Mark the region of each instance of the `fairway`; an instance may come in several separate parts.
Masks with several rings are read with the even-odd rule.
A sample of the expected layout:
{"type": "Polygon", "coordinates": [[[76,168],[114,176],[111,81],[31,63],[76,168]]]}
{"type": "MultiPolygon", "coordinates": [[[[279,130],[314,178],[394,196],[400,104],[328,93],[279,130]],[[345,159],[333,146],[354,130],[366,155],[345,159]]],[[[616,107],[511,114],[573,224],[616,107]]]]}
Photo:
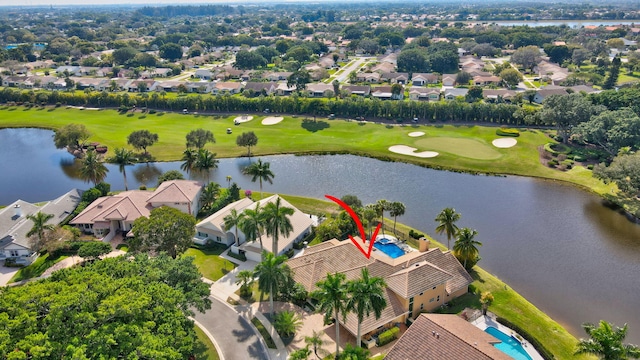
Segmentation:
{"type": "Polygon", "coordinates": [[[480,160],[494,160],[502,157],[501,153],[497,151],[488,145],[478,140],[465,138],[443,137],[431,137],[427,138],[422,138],[413,143],[421,150],[426,150],[449,153],[455,155],[480,160]]]}

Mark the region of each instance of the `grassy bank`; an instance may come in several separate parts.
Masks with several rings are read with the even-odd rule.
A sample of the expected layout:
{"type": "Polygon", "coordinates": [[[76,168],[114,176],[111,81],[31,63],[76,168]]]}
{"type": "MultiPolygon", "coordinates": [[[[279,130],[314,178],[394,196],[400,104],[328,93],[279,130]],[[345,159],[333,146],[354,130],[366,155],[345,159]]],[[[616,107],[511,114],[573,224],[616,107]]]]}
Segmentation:
{"type": "Polygon", "coordinates": [[[514,148],[501,149],[493,147],[491,142],[498,137],[495,133],[497,127],[456,125],[410,125],[398,126],[342,120],[308,119],[285,116],[283,121],[275,125],[267,126],[261,124],[264,115],[255,115],[253,120],[237,126],[233,125],[234,116],[186,115],[175,113],[161,113],[151,114],[135,113],[121,114],[114,110],[84,110],[60,108],[43,108],[3,107],[0,111],[0,127],[34,127],[56,129],[68,123],[83,123],[94,135],[88,140],[109,146],[109,154],[117,147],[127,147],[126,138],[131,131],[147,129],[159,134],[159,142],[149,148],[149,152],[159,161],[179,160],[185,147],[185,136],[190,130],[201,128],[211,130],[216,138],[216,143],[206,146],[220,157],[236,157],[245,155],[247,150],[236,145],[236,137],[243,132],[254,131],[260,141],[252,150],[255,156],[286,153],[302,154],[311,153],[350,153],[396,161],[403,161],[425,166],[463,171],[520,175],[567,181],[588,188],[599,194],[610,192],[614,187],[592,178],[589,171],[579,166],[565,173],[545,167],[539,161],[538,147],[552,140],[540,130],[524,130],[517,139],[518,143],[514,148]],[[421,158],[393,153],[387,149],[393,145],[407,145],[422,151],[436,151],[440,154],[434,158],[421,158]],[[425,132],[423,136],[409,138],[408,134],[417,131],[425,132]],[[225,134],[228,127],[233,129],[233,134],[225,134]]]}
{"type": "Polygon", "coordinates": [[[207,335],[197,326],[194,326],[195,331],[198,339],[202,342],[206,348],[206,352],[203,353],[201,357],[198,358],[198,360],[220,360],[219,356],[214,345],[207,335]]]}
{"type": "Polygon", "coordinates": [[[9,283],[19,282],[40,276],[49,268],[59,262],[68,257],[66,256],[60,256],[56,258],[50,258],[48,253],[38,257],[33,263],[27,266],[20,269],[12,278],[9,283]]]}

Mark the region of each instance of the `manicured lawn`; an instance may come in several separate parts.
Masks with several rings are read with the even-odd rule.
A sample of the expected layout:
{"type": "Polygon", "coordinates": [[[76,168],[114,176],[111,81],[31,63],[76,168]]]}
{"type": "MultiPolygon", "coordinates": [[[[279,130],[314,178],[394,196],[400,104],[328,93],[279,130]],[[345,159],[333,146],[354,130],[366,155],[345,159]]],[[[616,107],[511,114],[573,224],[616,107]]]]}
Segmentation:
{"type": "Polygon", "coordinates": [[[489,142],[489,144],[473,139],[465,138],[443,137],[426,137],[426,135],[413,143],[418,147],[418,151],[436,151],[442,153],[449,153],[453,155],[462,156],[468,158],[480,160],[489,160],[501,158],[502,154],[495,149],[489,142]]]}
{"type": "Polygon", "coordinates": [[[226,260],[218,256],[226,249],[224,247],[220,246],[209,248],[191,248],[186,251],[183,256],[194,256],[194,263],[205,278],[215,281],[219,279],[238,265],[226,260]]]}
{"type": "MultiPolygon", "coordinates": [[[[236,137],[243,131],[254,131],[259,139],[258,145],[252,149],[256,156],[285,153],[313,153],[344,152],[449,169],[491,173],[512,174],[556,179],[573,182],[588,188],[601,189],[602,183],[590,177],[574,177],[572,172],[562,172],[545,167],[539,163],[537,147],[551,141],[542,131],[536,130],[521,131],[517,146],[509,149],[491,149],[501,156],[487,161],[461,156],[455,150],[456,143],[451,143],[450,151],[430,159],[421,159],[409,156],[391,153],[387,148],[392,145],[403,144],[412,146],[422,138],[408,138],[407,133],[414,131],[423,131],[433,138],[445,138],[467,139],[483,144],[489,144],[496,138],[495,127],[446,125],[431,125],[399,126],[338,120],[325,120],[320,118],[315,122],[298,117],[285,116],[285,120],[276,125],[268,126],[261,125],[262,115],[255,115],[252,121],[232,127],[235,116],[187,115],[175,113],[142,114],[138,112],[123,115],[114,110],[102,110],[96,111],[59,108],[31,109],[20,107],[0,108],[0,127],[38,127],[55,129],[69,123],[83,123],[94,134],[89,140],[107,145],[111,151],[117,147],[131,148],[126,144],[127,135],[135,130],[148,129],[159,134],[159,142],[149,148],[150,154],[160,161],[179,160],[184,149],[185,136],[190,130],[201,128],[212,130],[217,142],[206,146],[220,157],[237,157],[246,153],[246,149],[235,145],[236,137]],[[236,135],[225,134],[227,127],[234,128],[236,135]]],[[[446,148],[446,141],[442,140],[441,148],[446,148]]]]}
{"type": "Polygon", "coordinates": [[[195,331],[198,338],[206,347],[207,349],[203,356],[198,358],[198,360],[219,360],[219,356],[214,345],[207,335],[197,326],[194,326],[195,331]]]}
{"type": "Polygon", "coordinates": [[[636,82],[640,81],[640,78],[634,72],[634,76],[631,76],[621,72],[618,78],[618,79],[617,83],[620,84],[631,82],[636,82]]]}
{"type": "MultiPolygon", "coordinates": [[[[318,199],[291,195],[281,194],[279,195],[301,211],[307,214],[323,215],[330,214],[336,214],[342,209],[337,204],[330,202],[318,201],[318,199]]],[[[252,199],[259,200],[259,193],[253,193],[252,199]]],[[[274,194],[265,192],[263,197],[265,198],[274,194]]]]}
{"type": "Polygon", "coordinates": [[[41,275],[49,268],[58,262],[68,257],[66,256],[61,256],[51,260],[48,253],[41,256],[34,262],[30,265],[22,268],[17,272],[9,282],[10,283],[17,282],[37,277],[41,275]]]}

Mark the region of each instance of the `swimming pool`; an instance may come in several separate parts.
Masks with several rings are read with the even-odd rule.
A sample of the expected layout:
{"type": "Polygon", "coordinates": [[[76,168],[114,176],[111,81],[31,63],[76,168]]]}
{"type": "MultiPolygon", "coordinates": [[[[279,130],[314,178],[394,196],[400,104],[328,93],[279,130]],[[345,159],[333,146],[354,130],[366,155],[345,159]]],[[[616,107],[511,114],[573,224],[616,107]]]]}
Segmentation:
{"type": "Polygon", "coordinates": [[[501,343],[493,345],[498,349],[514,359],[519,360],[533,360],[526,352],[518,340],[506,334],[494,327],[487,327],[484,331],[495,337],[501,341],[501,343]]]}
{"type": "Polygon", "coordinates": [[[374,242],[374,247],[382,252],[392,258],[396,258],[401,256],[405,254],[405,252],[399,247],[396,244],[392,243],[383,243],[379,241],[375,241],[377,242],[374,242]]]}

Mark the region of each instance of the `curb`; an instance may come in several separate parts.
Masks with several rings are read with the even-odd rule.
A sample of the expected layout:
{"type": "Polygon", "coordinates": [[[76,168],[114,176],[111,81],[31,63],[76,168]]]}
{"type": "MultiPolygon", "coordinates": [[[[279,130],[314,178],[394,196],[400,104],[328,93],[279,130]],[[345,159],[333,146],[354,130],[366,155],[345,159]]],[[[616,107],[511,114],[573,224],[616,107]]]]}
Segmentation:
{"type": "Polygon", "coordinates": [[[196,320],[194,318],[190,317],[190,318],[198,328],[200,328],[214,345],[216,351],[220,360],[225,360],[223,352],[222,352],[220,347],[216,340],[208,330],[200,323],[196,320]]]}

